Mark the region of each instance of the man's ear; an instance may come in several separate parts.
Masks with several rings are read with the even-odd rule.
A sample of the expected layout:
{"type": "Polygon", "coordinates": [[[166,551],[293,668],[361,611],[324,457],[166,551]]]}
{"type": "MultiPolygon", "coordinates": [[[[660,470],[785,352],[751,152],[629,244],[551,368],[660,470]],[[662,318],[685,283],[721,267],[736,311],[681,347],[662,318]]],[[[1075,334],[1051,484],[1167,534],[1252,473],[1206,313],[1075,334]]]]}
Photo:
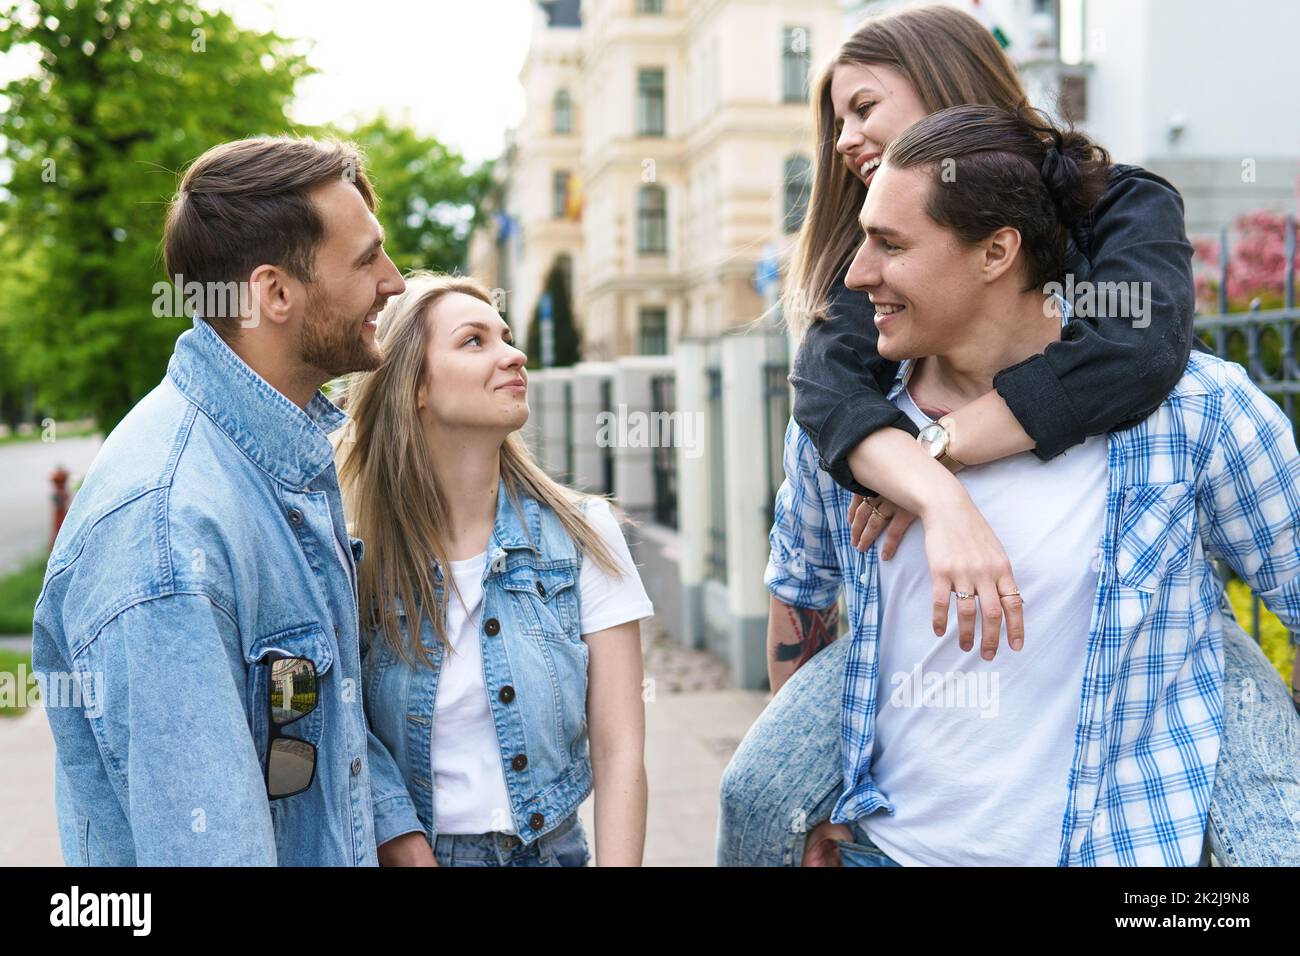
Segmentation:
{"type": "Polygon", "coordinates": [[[255,268],[250,275],[249,282],[251,293],[251,313],[241,325],[245,328],[256,328],[263,320],[280,326],[288,321],[293,313],[296,302],[304,295],[303,285],[277,266],[264,264],[255,268]]]}
{"type": "Polygon", "coordinates": [[[1021,246],[1021,235],[1015,228],[1007,226],[996,231],[982,243],[983,249],[982,277],[985,282],[993,282],[1007,272],[1016,262],[1021,246]]]}

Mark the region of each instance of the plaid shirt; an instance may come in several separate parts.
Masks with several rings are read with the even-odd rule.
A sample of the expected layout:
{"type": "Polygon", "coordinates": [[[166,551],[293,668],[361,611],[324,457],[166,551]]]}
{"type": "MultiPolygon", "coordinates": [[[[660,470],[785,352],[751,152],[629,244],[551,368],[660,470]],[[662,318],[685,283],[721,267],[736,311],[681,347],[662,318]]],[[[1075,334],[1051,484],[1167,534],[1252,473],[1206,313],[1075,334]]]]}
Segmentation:
{"type": "MultiPolygon", "coordinates": [[[[1300,642],[1300,461],[1289,420],[1248,378],[1243,367],[1194,350],[1185,374],[1164,403],[1137,427],[1109,433],[1105,528],[1099,543],[1099,569],[1059,851],[1058,865],[1197,865],[1200,859],[1223,727],[1222,586],[1209,555],[1227,560],[1300,642]]],[[[815,446],[792,420],[785,436],[785,480],[777,496],[765,582],[778,601],[815,610],[834,604],[843,585],[853,629],[843,688],[841,736],[845,790],[830,818],[842,824],[892,806],[875,785],[871,772],[877,693],[880,614],[878,544],[862,554],[850,545],[849,496],[819,467],[815,446]]],[[[913,363],[904,362],[888,396],[901,392],[913,363]]]]}

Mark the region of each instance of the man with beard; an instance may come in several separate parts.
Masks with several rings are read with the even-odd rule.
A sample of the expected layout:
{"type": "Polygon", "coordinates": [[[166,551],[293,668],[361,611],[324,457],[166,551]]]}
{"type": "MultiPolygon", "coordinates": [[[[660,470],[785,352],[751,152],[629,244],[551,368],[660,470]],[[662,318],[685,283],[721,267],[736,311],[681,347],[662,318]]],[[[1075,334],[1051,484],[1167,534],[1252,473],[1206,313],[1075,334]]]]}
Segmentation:
{"type": "Polygon", "coordinates": [[[346,143],[259,137],[210,149],[189,168],[169,209],[163,243],[168,276],[186,288],[240,293],[196,296],[200,314],[178,340],[165,377],[108,436],[55,542],[34,619],[33,669],[82,690],[70,700],[45,702],[56,743],[56,803],[64,858],[73,865],[375,865],[371,775],[389,772],[384,752],[372,757],[360,696],[355,573],[363,548],[346,533],[329,434],[347,419],[318,389],[339,374],[379,367],[374,321],[386,300],[404,290],[404,281],[384,250],[373,193],[356,150],[346,143]]]}

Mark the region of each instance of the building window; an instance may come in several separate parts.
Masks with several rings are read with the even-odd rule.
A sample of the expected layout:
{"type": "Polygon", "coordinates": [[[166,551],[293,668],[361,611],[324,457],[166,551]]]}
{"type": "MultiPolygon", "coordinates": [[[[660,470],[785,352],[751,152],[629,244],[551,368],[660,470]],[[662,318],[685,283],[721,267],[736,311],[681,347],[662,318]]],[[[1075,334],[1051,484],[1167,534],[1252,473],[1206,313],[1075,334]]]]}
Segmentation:
{"type": "Polygon", "coordinates": [[[553,131],[558,134],[572,134],[572,103],[570,94],[567,90],[561,89],[554,95],[553,110],[553,131]]]}
{"type": "Polygon", "coordinates": [[[783,221],[785,233],[793,233],[799,230],[806,214],[811,186],[812,171],[810,162],[805,156],[795,155],[785,159],[783,175],[784,195],[783,221]]]}
{"type": "Polygon", "coordinates": [[[570,176],[569,171],[556,171],[553,175],[553,192],[552,215],[554,219],[562,219],[566,217],[567,212],[570,176]]]}
{"type": "Polygon", "coordinates": [[[646,185],[639,190],[637,216],[637,242],[638,252],[644,254],[664,254],[667,250],[666,232],[667,228],[666,203],[666,193],[662,187],[655,185],[646,185]]]}
{"type": "Polygon", "coordinates": [[[659,14],[663,13],[663,0],[637,0],[637,12],[643,14],[659,14]]]}
{"type": "Polygon", "coordinates": [[[667,311],[663,308],[641,308],[640,313],[640,355],[664,355],[668,354],[667,343],[667,311]]]}
{"type": "Polygon", "coordinates": [[[809,94],[808,79],[811,63],[809,32],[806,27],[787,27],[783,30],[782,53],[782,91],[783,101],[787,103],[806,102],[809,94]]]}
{"type": "Polygon", "coordinates": [[[638,70],[638,133],[642,136],[665,136],[665,82],[664,71],[661,67],[638,70]]]}

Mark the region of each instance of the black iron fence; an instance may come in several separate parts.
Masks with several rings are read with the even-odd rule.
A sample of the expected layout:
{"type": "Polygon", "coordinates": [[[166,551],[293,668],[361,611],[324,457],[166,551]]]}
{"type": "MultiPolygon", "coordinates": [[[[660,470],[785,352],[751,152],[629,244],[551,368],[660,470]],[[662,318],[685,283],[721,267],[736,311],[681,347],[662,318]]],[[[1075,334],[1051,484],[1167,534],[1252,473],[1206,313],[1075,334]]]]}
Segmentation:
{"type": "Polygon", "coordinates": [[[657,523],[676,529],[678,525],[678,510],[676,439],[674,428],[676,413],[675,388],[675,375],[654,376],[650,381],[652,397],[652,467],[654,498],[654,518],[657,523]]]}
{"type": "Polygon", "coordinates": [[[773,523],[776,495],[784,479],[784,437],[791,410],[788,376],[789,370],[787,362],[769,362],[763,366],[764,380],[763,384],[768,496],[767,516],[769,526],[773,523]]]}
{"type": "Polygon", "coordinates": [[[706,370],[708,386],[707,393],[708,417],[707,434],[709,470],[709,544],[706,562],[706,576],[725,583],[727,578],[726,545],[726,502],[725,461],[723,431],[722,373],[720,367],[711,367],[706,370]]]}
{"type": "MultiPolygon", "coordinates": [[[[1262,310],[1257,297],[1244,312],[1228,312],[1229,246],[1227,229],[1220,232],[1218,282],[1218,314],[1199,316],[1194,321],[1195,333],[1219,356],[1242,365],[1259,388],[1276,401],[1295,427],[1297,420],[1295,414],[1296,395],[1300,392],[1300,358],[1297,354],[1297,326],[1300,322],[1300,310],[1296,309],[1295,294],[1296,223],[1293,216],[1287,216],[1284,243],[1285,259],[1282,308],[1262,310]]],[[[1252,595],[1251,631],[1256,641],[1260,641],[1261,600],[1252,595]]],[[[1220,572],[1226,584],[1233,574],[1221,561],[1220,572]]]]}
{"type": "MultiPolygon", "coordinates": [[[[614,442],[611,438],[605,442],[601,452],[602,478],[603,482],[602,489],[603,494],[612,494],[614,490],[614,442]]],[[[613,389],[612,379],[605,378],[600,382],[600,400],[602,410],[614,419],[616,411],[613,407],[612,395],[613,389]]]]}

